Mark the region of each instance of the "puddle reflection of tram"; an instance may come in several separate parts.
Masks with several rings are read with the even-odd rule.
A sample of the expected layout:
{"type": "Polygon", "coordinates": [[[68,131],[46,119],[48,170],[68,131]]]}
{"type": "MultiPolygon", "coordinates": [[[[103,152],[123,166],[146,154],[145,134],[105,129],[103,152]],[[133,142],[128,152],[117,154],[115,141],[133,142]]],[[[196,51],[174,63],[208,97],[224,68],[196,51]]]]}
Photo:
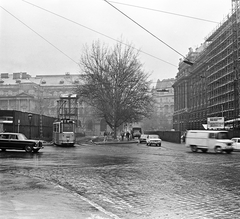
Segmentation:
{"type": "Polygon", "coordinates": [[[58,146],[74,146],[76,140],[75,135],[75,122],[71,120],[66,119],[62,119],[64,120],[57,121],[53,123],[53,143],[58,146]]]}
{"type": "Polygon", "coordinates": [[[76,139],[76,123],[78,120],[78,111],[77,102],[78,96],[75,94],[61,94],[59,100],[57,101],[58,105],[57,110],[58,108],[58,120],[53,123],[53,143],[58,146],[74,146],[76,139]]]}

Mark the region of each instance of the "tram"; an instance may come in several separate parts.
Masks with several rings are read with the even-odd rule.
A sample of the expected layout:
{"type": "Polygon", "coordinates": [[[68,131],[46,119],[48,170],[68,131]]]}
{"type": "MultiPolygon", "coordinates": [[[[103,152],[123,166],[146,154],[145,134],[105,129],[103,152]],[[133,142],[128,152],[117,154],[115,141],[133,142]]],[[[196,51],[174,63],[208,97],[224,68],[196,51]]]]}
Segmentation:
{"type": "Polygon", "coordinates": [[[75,131],[75,122],[71,120],[67,119],[62,119],[62,120],[54,122],[53,125],[53,143],[58,146],[74,146],[76,140],[75,131]]]}

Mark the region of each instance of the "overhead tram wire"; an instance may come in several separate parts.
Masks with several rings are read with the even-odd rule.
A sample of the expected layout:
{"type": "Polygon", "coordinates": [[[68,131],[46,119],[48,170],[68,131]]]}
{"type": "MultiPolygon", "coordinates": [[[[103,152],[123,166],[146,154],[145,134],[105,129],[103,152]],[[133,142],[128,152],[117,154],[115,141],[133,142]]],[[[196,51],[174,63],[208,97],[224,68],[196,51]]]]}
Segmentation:
{"type": "Polygon", "coordinates": [[[195,17],[181,14],[174,13],[166,11],[162,11],[162,10],[155,9],[144,7],[139,6],[135,5],[134,5],[123,3],[118,2],[114,1],[108,1],[112,3],[117,4],[133,7],[142,9],[149,10],[162,13],[178,16],[188,18],[202,21],[209,22],[217,24],[220,23],[215,21],[199,18],[195,17]]]}
{"type": "Polygon", "coordinates": [[[2,9],[8,13],[17,20],[32,31],[41,38],[57,50],[72,61],[76,64],[78,65],[78,63],[64,52],[57,47],[41,35],[33,29],[18,18],[10,12],[1,6],[0,6],[2,9]]]}
{"type": "MultiPolygon", "coordinates": [[[[87,29],[98,34],[110,39],[117,42],[122,44],[126,46],[130,46],[126,44],[119,40],[113,38],[107,35],[93,29],[81,24],[77,22],[67,18],[63,16],[53,12],[41,7],[24,0],[21,0],[24,2],[28,4],[38,8],[49,13],[59,17],[75,24],[82,27],[87,29]]],[[[177,67],[177,66],[169,62],[159,58],[155,56],[131,46],[134,49],[138,51],[143,54],[145,54],[156,59],[172,66],[177,67]]]]}
{"type": "Polygon", "coordinates": [[[151,32],[141,25],[126,14],[120,10],[108,1],[106,0],[102,0],[104,1],[116,10],[132,21],[134,23],[144,30],[159,41],[168,47],[175,52],[181,56],[185,59],[186,59],[186,57],[175,49],[165,42],[151,32]]]}

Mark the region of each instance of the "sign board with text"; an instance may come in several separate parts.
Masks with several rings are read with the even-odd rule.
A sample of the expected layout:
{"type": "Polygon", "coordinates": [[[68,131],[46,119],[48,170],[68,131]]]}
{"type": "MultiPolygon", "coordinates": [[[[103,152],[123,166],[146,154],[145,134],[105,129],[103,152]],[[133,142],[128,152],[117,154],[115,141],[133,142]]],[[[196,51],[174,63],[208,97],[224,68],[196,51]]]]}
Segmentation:
{"type": "Polygon", "coordinates": [[[207,120],[207,128],[210,129],[224,129],[224,117],[208,117],[207,120]]]}

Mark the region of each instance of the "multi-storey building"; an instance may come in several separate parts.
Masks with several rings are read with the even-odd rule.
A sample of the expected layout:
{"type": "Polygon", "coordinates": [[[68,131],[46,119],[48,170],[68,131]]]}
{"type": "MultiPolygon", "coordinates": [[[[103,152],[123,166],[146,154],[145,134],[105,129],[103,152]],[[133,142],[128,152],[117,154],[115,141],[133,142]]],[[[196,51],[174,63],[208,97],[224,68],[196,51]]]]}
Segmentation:
{"type": "Polygon", "coordinates": [[[174,92],[175,104],[173,120],[173,125],[176,130],[183,131],[187,129],[203,129],[208,117],[224,117],[225,121],[232,121],[232,127],[237,128],[239,127],[238,121],[239,109],[239,71],[240,45],[239,46],[240,38],[239,32],[240,28],[239,1],[233,0],[233,11],[231,15],[227,16],[225,20],[207,37],[202,45],[194,51],[190,49],[186,60],[180,60],[178,71],[174,85],[174,92]]]}
{"type": "Polygon", "coordinates": [[[12,73],[14,74],[6,73],[1,73],[0,86],[1,86],[0,95],[0,109],[5,110],[16,110],[25,112],[29,112],[47,115],[48,116],[57,117],[57,101],[61,94],[71,93],[74,92],[74,89],[79,82],[79,75],[72,75],[68,74],[62,75],[37,75],[36,77],[32,77],[25,72],[12,73]]]}
{"type": "MultiPolygon", "coordinates": [[[[61,95],[65,95],[74,94],[76,86],[81,83],[81,79],[80,74],[71,74],[69,73],[57,75],[38,75],[33,77],[25,72],[19,72],[15,73],[1,73],[0,84],[0,110],[15,110],[25,112],[32,113],[49,116],[57,118],[59,115],[59,101],[61,95]]],[[[77,115],[79,127],[79,132],[84,132],[88,134],[98,134],[106,128],[106,124],[102,121],[97,118],[95,118],[91,112],[91,108],[82,102],[77,102],[77,115]]]]}
{"type": "Polygon", "coordinates": [[[154,109],[158,119],[158,125],[156,128],[159,130],[170,130],[173,128],[172,117],[173,119],[174,105],[174,94],[172,84],[173,86],[175,79],[173,78],[169,78],[171,79],[158,80],[155,87],[152,91],[155,104],[155,108],[154,109]]]}

